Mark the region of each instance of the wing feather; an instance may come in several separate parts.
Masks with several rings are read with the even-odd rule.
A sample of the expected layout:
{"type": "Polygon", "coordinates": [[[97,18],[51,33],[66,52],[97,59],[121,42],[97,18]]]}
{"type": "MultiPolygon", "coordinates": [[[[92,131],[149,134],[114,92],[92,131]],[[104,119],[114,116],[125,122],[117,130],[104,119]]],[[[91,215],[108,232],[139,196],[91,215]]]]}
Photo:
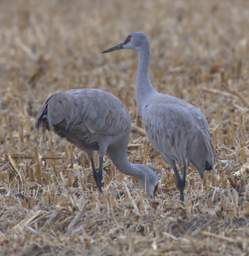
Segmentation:
{"type": "Polygon", "coordinates": [[[130,128],[130,116],[127,110],[120,101],[120,100],[111,94],[100,90],[94,89],[85,89],[83,90],[73,90],[68,92],[71,98],[75,105],[74,116],[73,120],[75,127],[79,126],[79,127],[83,126],[87,127],[90,133],[95,133],[101,135],[110,136],[114,136],[124,132],[127,132],[130,128]]]}
{"type": "Polygon", "coordinates": [[[174,160],[184,163],[186,159],[198,166],[198,169],[203,169],[207,161],[211,166],[213,163],[213,152],[211,138],[206,118],[200,110],[192,105],[175,97],[158,94],[157,97],[152,98],[149,103],[143,108],[142,115],[146,132],[152,144],[163,156],[167,162],[174,160]]]}
{"type": "Polygon", "coordinates": [[[50,96],[45,102],[41,109],[36,122],[38,127],[42,125],[49,129],[53,128],[56,133],[62,137],[66,137],[67,140],[81,148],[85,149],[96,150],[99,144],[103,142],[108,143],[117,137],[125,133],[128,133],[131,125],[130,115],[119,99],[111,94],[101,90],[93,89],[80,89],[78,90],[72,90],[64,92],[58,92],[50,96]]]}
{"type": "Polygon", "coordinates": [[[151,142],[156,149],[161,152],[168,162],[173,161],[184,161],[184,157],[186,156],[187,142],[188,135],[191,131],[192,125],[189,119],[185,115],[185,110],[180,108],[176,109],[174,105],[168,104],[157,104],[153,103],[155,104],[150,104],[145,107],[143,113],[143,118],[146,132],[151,142]]]}

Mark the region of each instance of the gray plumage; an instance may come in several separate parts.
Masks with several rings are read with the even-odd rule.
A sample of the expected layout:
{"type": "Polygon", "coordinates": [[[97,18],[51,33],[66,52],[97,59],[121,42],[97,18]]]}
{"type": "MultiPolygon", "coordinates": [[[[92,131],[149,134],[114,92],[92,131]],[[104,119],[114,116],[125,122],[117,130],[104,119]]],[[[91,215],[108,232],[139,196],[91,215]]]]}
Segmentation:
{"type": "Polygon", "coordinates": [[[101,192],[102,180],[103,158],[107,151],[111,159],[120,171],[126,174],[138,177],[144,188],[148,196],[152,197],[157,186],[158,180],[157,176],[153,170],[149,166],[137,164],[132,164],[128,162],[128,158],[127,151],[131,121],[130,116],[127,110],[118,98],[107,92],[96,89],[80,89],[54,93],[48,98],[42,107],[40,112],[37,117],[36,124],[36,128],[43,127],[50,130],[53,129],[55,133],[64,138],[86,152],[91,162],[94,177],[97,185],[101,192]],[[93,158],[93,151],[98,151],[99,155],[99,170],[97,173],[93,158]]]}
{"type": "Polygon", "coordinates": [[[176,178],[176,185],[180,192],[180,199],[184,201],[184,193],[186,174],[187,168],[191,162],[196,168],[202,178],[204,170],[211,170],[214,164],[214,155],[207,121],[205,117],[199,109],[188,103],[178,98],[157,92],[154,88],[150,80],[148,71],[149,65],[149,41],[144,33],[134,32],[128,36],[124,42],[104,51],[104,53],[123,49],[132,49],[136,51],[138,55],[138,65],[136,79],[136,99],[140,114],[142,118],[147,135],[154,148],[159,151],[163,159],[170,164],[174,171],[176,178]],[[179,173],[178,168],[182,168],[182,178],[179,173]]]}

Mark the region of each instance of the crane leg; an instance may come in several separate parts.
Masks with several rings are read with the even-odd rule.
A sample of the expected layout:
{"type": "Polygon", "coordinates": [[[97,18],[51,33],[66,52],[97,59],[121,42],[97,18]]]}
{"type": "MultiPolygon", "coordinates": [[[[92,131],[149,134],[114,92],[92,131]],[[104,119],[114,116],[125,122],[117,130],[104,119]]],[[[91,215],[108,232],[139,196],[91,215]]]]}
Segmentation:
{"type": "Polygon", "coordinates": [[[186,179],[187,165],[184,163],[183,167],[183,171],[181,181],[180,190],[179,188],[180,192],[180,200],[183,201],[184,201],[184,191],[186,183],[186,179]]]}
{"type": "Polygon", "coordinates": [[[98,184],[99,190],[103,191],[102,190],[103,184],[102,179],[103,181],[103,170],[104,156],[106,152],[107,148],[108,147],[104,144],[99,144],[99,162],[98,177],[98,181],[97,186],[98,184]]]}
{"type": "Polygon", "coordinates": [[[186,173],[186,168],[184,167],[183,173],[183,177],[180,176],[179,172],[175,163],[174,161],[173,168],[176,180],[176,186],[178,189],[180,193],[180,199],[183,203],[184,199],[184,191],[185,187],[186,173]]]}
{"type": "Polygon", "coordinates": [[[96,170],[94,162],[92,155],[90,158],[91,164],[93,175],[94,178],[97,186],[100,192],[102,192],[102,187],[100,186],[101,182],[99,182],[99,174],[96,170]]]}
{"type": "Polygon", "coordinates": [[[102,183],[103,177],[103,169],[104,157],[100,155],[99,158],[99,167],[98,176],[98,180],[100,188],[101,189],[103,185],[103,181],[102,183]]]}

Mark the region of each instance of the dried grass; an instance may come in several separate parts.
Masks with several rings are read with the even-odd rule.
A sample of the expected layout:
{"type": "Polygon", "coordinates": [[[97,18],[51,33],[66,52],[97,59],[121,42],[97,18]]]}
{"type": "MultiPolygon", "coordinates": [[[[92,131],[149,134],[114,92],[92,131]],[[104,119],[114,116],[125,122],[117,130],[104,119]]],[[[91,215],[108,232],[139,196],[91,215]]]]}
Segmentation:
{"type": "Polygon", "coordinates": [[[243,0],[175,1],[122,1],[106,0],[82,1],[78,0],[12,1],[3,0],[0,4],[0,159],[0,255],[218,255],[249,255],[249,248],[249,147],[249,94],[248,27],[249,3],[243,0]],[[162,176],[158,194],[154,202],[147,202],[136,180],[122,175],[106,157],[105,168],[106,172],[104,193],[99,195],[94,183],[87,159],[80,151],[51,133],[41,134],[34,130],[34,118],[40,106],[48,94],[60,89],[68,89],[77,87],[95,87],[109,90],[123,101],[132,115],[134,123],[130,140],[129,155],[131,161],[152,164],[162,176]],[[148,143],[138,117],[134,99],[134,79],[136,60],[132,53],[119,53],[106,56],[99,54],[102,50],[122,40],[130,31],[146,31],[151,36],[152,56],[151,66],[154,84],[160,90],[184,99],[200,107],[208,118],[216,152],[217,164],[214,172],[206,175],[203,183],[195,170],[189,170],[185,206],[178,202],[179,195],[174,185],[174,175],[148,143]]]}

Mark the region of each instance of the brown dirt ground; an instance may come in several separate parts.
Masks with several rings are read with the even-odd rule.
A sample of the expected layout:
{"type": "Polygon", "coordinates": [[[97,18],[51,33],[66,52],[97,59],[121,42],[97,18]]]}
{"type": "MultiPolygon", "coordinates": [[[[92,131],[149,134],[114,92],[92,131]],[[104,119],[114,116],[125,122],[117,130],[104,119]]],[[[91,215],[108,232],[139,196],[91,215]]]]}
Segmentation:
{"type": "Polygon", "coordinates": [[[249,147],[249,39],[248,35],[249,21],[249,2],[241,0],[211,0],[207,1],[183,0],[132,1],[98,0],[88,1],[72,0],[14,1],[1,0],[0,5],[0,204],[0,255],[200,255],[249,255],[249,147]],[[152,164],[162,176],[158,193],[154,202],[148,202],[136,180],[123,176],[106,157],[105,190],[101,195],[97,192],[86,157],[78,150],[52,133],[43,134],[34,130],[34,118],[47,95],[59,89],[94,87],[110,91],[123,101],[132,115],[134,125],[141,127],[134,99],[134,77],[136,66],[136,56],[130,52],[121,52],[103,56],[100,51],[121,41],[132,31],[144,31],[151,37],[151,69],[153,84],[161,91],[182,98],[199,107],[205,114],[209,122],[216,154],[216,168],[211,174],[206,174],[203,183],[195,170],[189,170],[185,207],[179,203],[179,195],[175,187],[173,174],[157,153],[153,151],[145,137],[135,131],[131,132],[129,153],[130,161],[152,164]]]}

